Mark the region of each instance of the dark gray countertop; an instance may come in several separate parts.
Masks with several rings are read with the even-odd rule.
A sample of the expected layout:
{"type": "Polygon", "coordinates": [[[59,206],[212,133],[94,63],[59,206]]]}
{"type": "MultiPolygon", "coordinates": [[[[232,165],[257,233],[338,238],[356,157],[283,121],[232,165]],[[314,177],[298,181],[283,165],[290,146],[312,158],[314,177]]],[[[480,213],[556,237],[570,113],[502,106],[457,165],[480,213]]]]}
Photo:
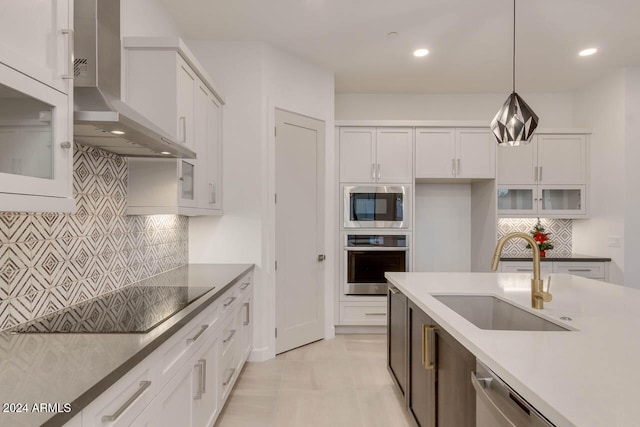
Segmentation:
{"type": "Polygon", "coordinates": [[[0,411],[0,426],[14,427],[39,425],[52,426],[63,425],[174,334],[239,280],[245,274],[254,268],[253,264],[191,264],[137,283],[138,285],[155,286],[160,282],[165,286],[167,282],[179,286],[215,286],[212,290],[190,304],[147,333],[92,334],[88,333],[65,334],[61,333],[29,333],[13,334],[8,331],[0,332],[0,404],[25,403],[30,407],[35,403],[71,403],[71,413],[9,413],[0,411]]]}
{"type": "MultiPolygon", "coordinates": [[[[586,255],[578,254],[572,254],[571,256],[547,257],[541,258],[541,262],[610,262],[611,258],[586,255]]],[[[532,257],[501,257],[499,261],[532,261],[532,257]]]]}

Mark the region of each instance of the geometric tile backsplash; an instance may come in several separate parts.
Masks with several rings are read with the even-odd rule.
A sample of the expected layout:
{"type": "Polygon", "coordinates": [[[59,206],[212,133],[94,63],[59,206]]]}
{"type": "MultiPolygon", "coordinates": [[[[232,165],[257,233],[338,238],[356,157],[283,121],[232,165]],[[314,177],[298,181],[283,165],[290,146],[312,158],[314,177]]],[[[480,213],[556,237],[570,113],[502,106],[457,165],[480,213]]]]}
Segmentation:
{"type": "MultiPolygon", "coordinates": [[[[545,251],[547,257],[567,257],[572,255],[572,220],[568,219],[555,219],[541,218],[540,221],[546,232],[549,233],[549,241],[554,245],[554,249],[545,251]]],[[[528,234],[534,227],[537,222],[537,218],[499,218],[498,221],[497,231],[498,239],[510,232],[523,232],[528,234]]],[[[531,249],[526,249],[526,242],[519,239],[512,239],[506,243],[503,249],[503,256],[508,257],[531,257],[531,249]]]]}
{"type": "Polygon", "coordinates": [[[6,329],[186,264],[188,260],[188,217],[174,215],[126,216],[128,168],[126,158],[91,147],[75,144],[74,151],[73,189],[78,211],[71,214],[47,213],[0,212],[0,330],[6,329]]]}

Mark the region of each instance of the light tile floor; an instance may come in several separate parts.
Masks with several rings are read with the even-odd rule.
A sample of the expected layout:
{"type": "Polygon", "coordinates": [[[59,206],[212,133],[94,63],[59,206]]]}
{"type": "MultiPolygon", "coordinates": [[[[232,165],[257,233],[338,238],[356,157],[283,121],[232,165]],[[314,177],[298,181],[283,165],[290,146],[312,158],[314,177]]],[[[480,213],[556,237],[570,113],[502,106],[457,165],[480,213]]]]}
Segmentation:
{"type": "Polygon", "coordinates": [[[339,335],[332,339],[319,341],[282,354],[266,362],[247,363],[236,384],[217,422],[214,427],[407,427],[413,426],[394,387],[391,377],[386,368],[386,335],[339,335]]]}

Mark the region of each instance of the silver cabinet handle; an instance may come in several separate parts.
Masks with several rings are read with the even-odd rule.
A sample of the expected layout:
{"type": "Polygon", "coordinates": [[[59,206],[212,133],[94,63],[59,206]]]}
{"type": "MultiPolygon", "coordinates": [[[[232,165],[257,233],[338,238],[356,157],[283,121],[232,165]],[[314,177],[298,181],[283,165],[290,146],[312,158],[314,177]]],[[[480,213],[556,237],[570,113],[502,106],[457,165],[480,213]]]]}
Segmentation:
{"type": "Polygon", "coordinates": [[[205,391],[205,379],[204,381],[206,366],[205,368],[206,360],[204,359],[200,359],[194,366],[195,368],[199,368],[200,372],[199,384],[198,391],[197,395],[194,396],[194,400],[200,400],[202,397],[205,391]]]}
{"type": "Polygon", "coordinates": [[[233,369],[231,369],[229,374],[226,380],[223,382],[223,386],[225,386],[229,384],[236,370],[234,367],[233,369]]]}
{"type": "Polygon", "coordinates": [[[399,292],[397,288],[389,286],[389,291],[393,294],[395,295],[400,293],[399,292]]]}
{"type": "Polygon", "coordinates": [[[460,175],[461,173],[461,161],[459,157],[457,160],[457,175],[460,175]]]}
{"type": "Polygon", "coordinates": [[[525,268],[517,268],[516,271],[521,272],[529,272],[533,271],[532,267],[531,269],[525,268]]]}
{"type": "Polygon", "coordinates": [[[209,204],[214,204],[215,202],[215,198],[213,190],[213,184],[211,183],[209,183],[209,204]]]}
{"type": "Polygon", "coordinates": [[[455,159],[452,158],[451,161],[451,172],[452,176],[455,176],[456,172],[455,163],[455,159]]]}
{"type": "Polygon", "coordinates": [[[498,427],[517,427],[496,404],[487,393],[485,389],[490,387],[490,383],[494,379],[490,378],[484,378],[478,379],[473,371],[471,374],[471,381],[473,386],[476,391],[476,396],[482,400],[493,415],[495,420],[501,423],[498,427]]]}
{"type": "Polygon", "coordinates": [[[543,180],[543,168],[541,165],[539,168],[539,175],[538,173],[539,178],[539,182],[542,182],[543,180]]]}
{"type": "Polygon", "coordinates": [[[61,77],[63,79],[74,79],[74,33],[73,29],[62,29],[61,32],[62,34],[67,36],[68,61],[67,70],[67,74],[62,74],[61,77]]]}
{"type": "Polygon", "coordinates": [[[248,302],[243,304],[246,308],[246,315],[245,320],[243,323],[244,326],[248,326],[250,323],[250,303],[248,302]]]}
{"type": "Polygon", "coordinates": [[[151,381],[141,381],[139,384],[139,389],[115,412],[111,415],[106,415],[101,418],[101,422],[111,422],[117,420],[122,413],[140,396],[141,396],[144,391],[151,385],[151,381]]]}
{"type": "Polygon", "coordinates": [[[534,171],[534,182],[538,182],[538,167],[536,166],[533,167],[534,171]]]}
{"type": "Polygon", "coordinates": [[[248,282],[244,283],[242,286],[241,284],[240,290],[243,290],[247,288],[250,284],[250,282],[248,282]]]}
{"type": "Polygon", "coordinates": [[[187,339],[187,344],[190,344],[196,341],[205,331],[209,326],[210,325],[202,325],[200,330],[194,337],[190,338],[187,339]]]}
{"type": "Polygon", "coordinates": [[[589,268],[585,269],[568,269],[568,271],[573,272],[590,272],[593,270],[592,269],[587,269],[589,268]]]}
{"type": "Polygon", "coordinates": [[[373,181],[377,180],[376,179],[376,164],[374,163],[372,163],[371,168],[371,176],[373,181]]]}
{"type": "Polygon", "coordinates": [[[225,339],[223,340],[223,344],[225,344],[229,342],[232,339],[236,332],[235,328],[234,330],[231,330],[229,336],[225,339]]]}
{"type": "Polygon", "coordinates": [[[381,177],[380,165],[381,164],[377,163],[377,180],[379,181],[381,177]]]}
{"type": "Polygon", "coordinates": [[[224,306],[225,308],[232,304],[237,298],[237,297],[233,296],[235,297],[230,297],[228,301],[223,304],[223,308],[224,306]]]}
{"type": "Polygon", "coordinates": [[[365,313],[366,316],[386,316],[386,313],[365,313]]]}

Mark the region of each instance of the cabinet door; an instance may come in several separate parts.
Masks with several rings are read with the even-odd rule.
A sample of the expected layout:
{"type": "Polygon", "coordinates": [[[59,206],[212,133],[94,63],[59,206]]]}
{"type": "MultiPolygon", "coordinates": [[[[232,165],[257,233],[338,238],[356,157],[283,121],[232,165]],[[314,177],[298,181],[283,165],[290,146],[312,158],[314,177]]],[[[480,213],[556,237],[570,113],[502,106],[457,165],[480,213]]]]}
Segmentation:
{"type": "Polygon", "coordinates": [[[387,343],[387,362],[388,368],[391,374],[398,386],[402,395],[405,395],[406,386],[407,338],[407,298],[395,287],[389,284],[388,299],[388,314],[389,320],[387,326],[387,332],[388,336],[387,343]]]}
{"type": "Polygon", "coordinates": [[[567,218],[586,216],[586,205],[585,200],[586,186],[582,185],[540,185],[538,188],[538,211],[541,216],[562,216],[567,218]]]}
{"type": "Polygon", "coordinates": [[[434,360],[433,346],[429,346],[434,334],[432,328],[436,326],[429,317],[410,301],[409,306],[408,326],[409,330],[408,336],[409,340],[409,394],[407,399],[408,409],[420,427],[436,427],[436,373],[435,366],[429,363],[434,360]]]}
{"type": "Polygon", "coordinates": [[[458,129],[456,132],[456,175],[458,178],[481,179],[488,179],[495,178],[496,173],[495,166],[496,146],[495,139],[489,130],[481,129],[458,129]]]}
{"type": "Polygon", "coordinates": [[[178,190],[179,191],[178,196],[179,206],[190,207],[194,207],[197,205],[196,192],[197,161],[193,160],[189,160],[179,159],[178,162],[179,183],[178,190]]]}
{"type": "Polygon", "coordinates": [[[542,185],[582,185],[586,184],[586,153],[587,149],[586,144],[586,139],[584,135],[537,135],[538,165],[538,182],[542,185]]]}
{"type": "Polygon", "coordinates": [[[69,97],[1,64],[0,65],[0,129],[0,193],[6,193],[60,197],[71,197],[72,150],[71,135],[71,118],[69,97]]]}
{"type": "Polygon", "coordinates": [[[198,89],[196,95],[196,115],[195,128],[196,150],[198,154],[199,174],[196,178],[198,190],[197,201],[198,207],[208,209],[221,209],[222,203],[220,168],[221,162],[221,106],[202,82],[198,82],[198,89]]]}
{"type": "Polygon", "coordinates": [[[194,369],[194,392],[192,401],[193,407],[193,427],[208,427],[212,426],[220,411],[220,404],[217,373],[219,348],[219,337],[215,338],[206,343],[204,347],[196,356],[193,363],[194,369]]]}
{"type": "Polygon", "coordinates": [[[416,128],[415,155],[415,175],[416,179],[435,178],[454,178],[456,173],[455,154],[455,130],[447,128],[416,128]]]}
{"type": "Polygon", "coordinates": [[[499,216],[521,216],[536,215],[538,211],[538,190],[536,185],[505,185],[498,187],[497,201],[498,213],[499,216]]]}
{"type": "Polygon", "coordinates": [[[537,183],[537,161],[536,138],[535,135],[529,144],[512,147],[508,146],[501,146],[497,147],[497,176],[498,184],[519,185],[533,185],[537,183]]]}
{"type": "Polygon", "coordinates": [[[178,142],[184,144],[195,151],[195,142],[194,138],[195,126],[195,108],[196,86],[197,77],[193,71],[182,58],[178,55],[177,66],[177,111],[178,115],[177,120],[177,131],[178,142]]]}
{"type": "Polygon", "coordinates": [[[475,392],[470,380],[471,374],[475,369],[475,357],[442,328],[435,329],[437,348],[437,426],[476,427],[476,412],[475,408],[476,400],[475,392]]]}
{"type": "Polygon", "coordinates": [[[375,128],[340,128],[340,135],[339,153],[340,161],[340,181],[352,183],[371,182],[375,181],[375,155],[376,133],[375,128]]]}
{"type": "Polygon", "coordinates": [[[376,153],[376,181],[387,183],[408,183],[412,182],[413,157],[413,130],[410,128],[381,128],[377,130],[376,153]]]}
{"type": "Polygon", "coordinates": [[[72,7],[69,0],[31,0],[27,1],[11,0],[0,0],[2,13],[0,19],[0,62],[29,76],[63,93],[69,93],[73,83],[73,77],[72,48],[73,44],[72,19],[72,7]]]}
{"type": "Polygon", "coordinates": [[[163,389],[155,398],[157,413],[156,425],[159,427],[192,426],[192,399],[193,401],[195,382],[193,377],[197,375],[196,371],[191,363],[187,363],[163,389]]]}

